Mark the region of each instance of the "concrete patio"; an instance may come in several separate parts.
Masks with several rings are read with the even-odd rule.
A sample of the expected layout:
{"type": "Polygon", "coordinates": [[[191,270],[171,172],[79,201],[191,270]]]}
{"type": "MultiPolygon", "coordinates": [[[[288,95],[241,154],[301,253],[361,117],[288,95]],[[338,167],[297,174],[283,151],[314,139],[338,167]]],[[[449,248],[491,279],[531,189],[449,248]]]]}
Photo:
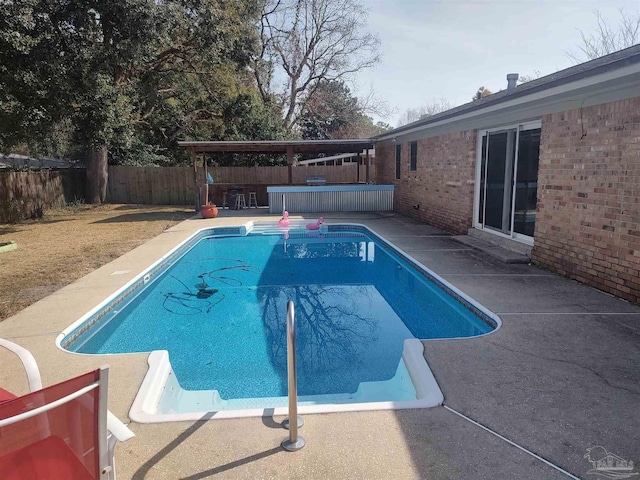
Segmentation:
{"type": "MultiPolygon", "coordinates": [[[[298,453],[285,453],[279,446],[287,434],[266,411],[265,417],[149,425],[130,423],[137,437],[116,448],[118,477],[139,479],[262,478],[368,478],[490,479],[503,478],[534,479],[570,478],[564,474],[454,412],[461,414],[580,478],[600,478],[586,473],[593,467],[585,456],[589,447],[600,445],[609,452],[640,466],[640,307],[628,303],[530,265],[511,265],[500,263],[451,239],[447,233],[398,214],[348,213],[325,215],[326,221],[363,223],[501,317],[504,325],[493,334],[474,339],[425,341],[425,356],[443,392],[445,407],[417,410],[306,415],[302,433],[308,445],[298,453]]],[[[0,323],[0,336],[17,342],[33,352],[41,368],[45,386],[104,364],[110,364],[110,409],[124,421],[147,369],[146,354],[83,356],[62,352],[53,344],[57,334],[197,230],[212,225],[239,225],[251,219],[278,219],[262,210],[222,211],[216,220],[190,219],[174,227],[154,239],[0,323]]],[[[0,355],[0,384],[9,389],[25,393],[27,384],[16,361],[2,351],[0,355]]]]}

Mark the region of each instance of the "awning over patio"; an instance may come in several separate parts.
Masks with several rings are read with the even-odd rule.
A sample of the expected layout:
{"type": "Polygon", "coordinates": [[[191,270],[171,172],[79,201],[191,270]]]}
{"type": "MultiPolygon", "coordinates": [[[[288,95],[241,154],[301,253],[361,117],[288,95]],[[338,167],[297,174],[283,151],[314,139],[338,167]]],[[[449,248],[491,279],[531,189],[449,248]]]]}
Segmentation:
{"type": "Polygon", "coordinates": [[[179,146],[198,153],[220,152],[231,153],[279,154],[292,153],[355,153],[374,148],[374,141],[370,139],[341,139],[339,140],[307,140],[285,141],[186,141],[178,142],[179,146]]]}

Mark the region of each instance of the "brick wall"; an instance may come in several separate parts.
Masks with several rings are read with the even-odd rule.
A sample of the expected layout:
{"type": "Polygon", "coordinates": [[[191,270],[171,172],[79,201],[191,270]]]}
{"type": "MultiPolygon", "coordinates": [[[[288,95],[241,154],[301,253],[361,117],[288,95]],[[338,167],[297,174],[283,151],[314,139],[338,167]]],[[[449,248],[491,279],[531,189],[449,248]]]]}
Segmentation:
{"type": "Polygon", "coordinates": [[[410,171],[410,149],[409,140],[415,139],[406,137],[398,137],[396,143],[389,141],[381,142],[376,145],[376,161],[377,183],[395,184],[394,199],[394,210],[407,214],[453,233],[465,234],[472,225],[476,151],[476,131],[464,131],[435,137],[418,140],[417,171],[410,171]],[[395,180],[395,146],[402,144],[401,179],[395,180]],[[413,207],[419,205],[418,209],[413,207]]]}
{"type": "Polygon", "coordinates": [[[554,114],[543,116],[538,187],[538,210],[535,233],[535,244],[532,255],[534,261],[554,271],[631,301],[640,302],[640,97],[586,108],[554,114]]]}

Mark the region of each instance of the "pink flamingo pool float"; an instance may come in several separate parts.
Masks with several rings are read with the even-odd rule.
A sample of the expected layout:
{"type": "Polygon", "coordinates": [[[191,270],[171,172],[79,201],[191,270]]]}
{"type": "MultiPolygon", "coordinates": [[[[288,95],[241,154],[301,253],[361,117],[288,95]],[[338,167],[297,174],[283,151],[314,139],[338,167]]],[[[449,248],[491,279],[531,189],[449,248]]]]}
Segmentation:
{"type": "Polygon", "coordinates": [[[282,227],[288,227],[290,224],[290,222],[288,218],[289,215],[287,211],[285,211],[282,218],[278,221],[278,225],[282,227]]]}
{"type": "MultiPolygon", "coordinates": [[[[284,230],[288,230],[288,228],[292,225],[289,219],[289,215],[287,211],[284,211],[283,216],[278,222],[278,226],[284,230]]],[[[324,221],[324,217],[320,217],[316,223],[310,223],[306,224],[306,230],[320,230],[321,226],[324,221]]]]}
{"type": "Polygon", "coordinates": [[[310,223],[306,225],[306,228],[309,230],[319,230],[321,225],[324,221],[324,217],[320,217],[317,222],[318,223],[310,223]]]}

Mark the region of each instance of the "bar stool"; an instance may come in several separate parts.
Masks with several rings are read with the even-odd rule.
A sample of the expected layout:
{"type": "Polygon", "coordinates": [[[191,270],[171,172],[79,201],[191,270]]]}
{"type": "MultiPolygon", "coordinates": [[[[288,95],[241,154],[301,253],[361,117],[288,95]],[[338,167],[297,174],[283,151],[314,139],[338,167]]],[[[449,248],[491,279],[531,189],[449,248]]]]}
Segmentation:
{"type": "Polygon", "coordinates": [[[235,207],[234,208],[238,210],[240,209],[247,208],[246,202],[245,199],[245,195],[242,193],[236,195],[235,203],[235,207]]]}
{"type": "Polygon", "coordinates": [[[228,202],[228,198],[229,194],[228,190],[223,190],[222,193],[222,204],[221,208],[225,209],[225,206],[228,210],[230,207],[228,202]]]}
{"type": "Polygon", "coordinates": [[[258,208],[256,192],[249,192],[249,203],[248,208],[252,208],[253,207],[258,208]]]}

